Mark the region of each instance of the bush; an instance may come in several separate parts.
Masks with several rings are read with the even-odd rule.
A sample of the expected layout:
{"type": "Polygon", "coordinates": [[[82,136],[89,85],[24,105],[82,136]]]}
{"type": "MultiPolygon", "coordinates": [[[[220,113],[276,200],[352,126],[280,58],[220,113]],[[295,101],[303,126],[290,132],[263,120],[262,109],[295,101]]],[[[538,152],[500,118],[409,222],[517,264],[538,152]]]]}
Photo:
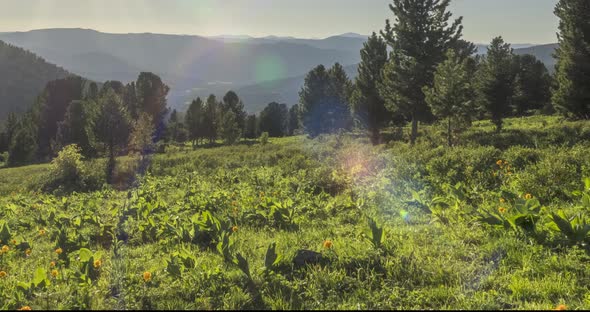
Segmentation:
{"type": "Polygon", "coordinates": [[[267,132],[263,132],[260,137],[260,142],[262,145],[266,145],[268,143],[269,139],[269,133],[267,132]]]}
{"type": "Polygon", "coordinates": [[[105,170],[97,170],[96,166],[99,162],[94,162],[95,166],[92,166],[92,170],[86,167],[82,161],[81,149],[76,144],[65,146],[59,153],[57,157],[52,160],[48,175],[45,179],[43,190],[48,191],[68,192],[77,191],[84,191],[93,190],[99,188],[105,178],[99,173],[105,170]]]}

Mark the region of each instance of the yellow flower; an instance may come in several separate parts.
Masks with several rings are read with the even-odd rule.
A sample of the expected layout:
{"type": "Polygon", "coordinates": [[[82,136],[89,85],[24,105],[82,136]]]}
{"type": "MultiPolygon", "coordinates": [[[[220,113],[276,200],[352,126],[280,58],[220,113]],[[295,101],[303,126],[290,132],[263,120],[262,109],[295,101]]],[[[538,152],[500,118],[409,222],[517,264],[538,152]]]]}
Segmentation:
{"type": "Polygon", "coordinates": [[[152,276],[151,272],[147,271],[143,273],[143,278],[145,282],[147,282],[151,280],[152,276]]]}
{"type": "Polygon", "coordinates": [[[506,212],[506,208],[502,207],[501,207],[498,209],[501,214],[502,212],[502,214],[506,212]]]}
{"type": "Polygon", "coordinates": [[[0,278],[3,278],[7,276],[7,273],[4,271],[0,271],[0,278]]]}
{"type": "Polygon", "coordinates": [[[40,229],[39,231],[39,235],[42,236],[46,234],[46,231],[44,229],[40,229]]]}
{"type": "Polygon", "coordinates": [[[1,250],[4,254],[5,253],[8,252],[10,248],[6,245],[4,245],[1,250]]]}
{"type": "Polygon", "coordinates": [[[24,306],[20,308],[17,310],[24,311],[30,311],[31,309],[31,307],[29,306],[24,306]]]}
{"type": "Polygon", "coordinates": [[[498,160],[496,163],[498,166],[502,166],[503,163],[502,160],[498,160]]]}
{"type": "Polygon", "coordinates": [[[557,306],[554,310],[567,310],[567,306],[562,304],[561,304],[557,306]]]}
{"type": "Polygon", "coordinates": [[[238,231],[238,226],[234,226],[233,225],[232,230],[234,233],[238,231]]]}
{"type": "Polygon", "coordinates": [[[27,249],[25,252],[26,257],[27,256],[30,256],[31,252],[32,253],[31,249],[27,249]]]}
{"type": "Polygon", "coordinates": [[[60,274],[59,273],[57,269],[56,271],[55,269],[51,271],[51,276],[55,278],[56,277],[60,274]]]}
{"type": "Polygon", "coordinates": [[[63,251],[62,248],[57,248],[55,251],[55,253],[59,255],[60,253],[61,255],[63,251]]]}
{"type": "Polygon", "coordinates": [[[13,245],[16,245],[17,244],[16,240],[13,239],[12,242],[13,245]]]}
{"type": "Polygon", "coordinates": [[[237,202],[236,201],[232,201],[232,206],[237,206],[237,202]]]}
{"type": "Polygon", "coordinates": [[[505,159],[503,163],[505,165],[507,165],[508,163],[505,159]]]}
{"type": "Polygon", "coordinates": [[[53,261],[50,262],[50,267],[52,267],[52,268],[56,266],[56,263],[53,261]]]}
{"type": "Polygon", "coordinates": [[[528,193],[526,194],[525,194],[524,198],[528,200],[532,199],[533,196],[529,193],[528,193]]]}
{"type": "Polygon", "coordinates": [[[327,249],[328,249],[332,248],[333,244],[331,240],[325,240],[323,243],[323,247],[327,249]]]}
{"type": "Polygon", "coordinates": [[[94,267],[96,268],[100,268],[102,266],[102,262],[99,258],[98,260],[95,260],[93,264],[94,267]]]}
{"type": "Polygon", "coordinates": [[[500,202],[503,203],[505,203],[505,199],[504,198],[500,198],[500,202]]]}

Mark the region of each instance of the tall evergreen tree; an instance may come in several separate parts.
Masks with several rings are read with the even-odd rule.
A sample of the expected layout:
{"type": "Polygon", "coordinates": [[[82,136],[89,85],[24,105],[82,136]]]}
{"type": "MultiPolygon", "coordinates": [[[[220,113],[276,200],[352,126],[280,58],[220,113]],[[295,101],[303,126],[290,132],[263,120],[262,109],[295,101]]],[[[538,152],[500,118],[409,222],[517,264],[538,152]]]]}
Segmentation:
{"type": "Polygon", "coordinates": [[[453,146],[452,136],[454,128],[456,129],[458,124],[469,124],[475,115],[474,91],[471,82],[473,78],[469,72],[467,59],[461,59],[454,50],[450,49],[447,54],[447,60],[439,64],[435,73],[433,87],[424,87],[424,92],[426,96],[426,101],[430,107],[434,115],[440,119],[446,119],[447,123],[447,142],[449,146],[453,146]]]}
{"type": "Polygon", "coordinates": [[[383,71],[384,77],[383,82],[379,84],[380,95],[385,99],[386,106],[389,110],[401,113],[412,122],[411,143],[415,142],[418,132],[418,122],[431,120],[431,113],[426,103],[422,87],[431,87],[433,83],[433,76],[437,65],[444,60],[446,51],[458,44],[462,34],[461,18],[455,19],[449,27],[449,21],[452,15],[447,9],[451,0],[393,0],[393,4],[389,6],[395,17],[395,22],[393,27],[387,19],[385,29],[381,33],[385,40],[392,49],[389,60],[383,71]]]}
{"type": "Polygon", "coordinates": [[[222,116],[221,114],[221,119],[219,125],[219,134],[221,138],[225,144],[232,145],[237,142],[240,138],[242,134],[242,130],[240,129],[236,115],[232,110],[227,110],[222,116]]]}
{"type": "Polygon", "coordinates": [[[270,137],[282,137],[288,134],[288,117],[289,111],[286,104],[281,104],[273,102],[266,106],[264,110],[260,113],[259,122],[259,128],[261,132],[268,132],[270,137]]]}
{"type": "Polygon", "coordinates": [[[521,116],[529,114],[533,111],[538,111],[551,112],[551,94],[552,78],[543,62],[537,59],[535,56],[526,54],[527,55],[514,55],[514,66],[516,71],[515,76],[515,92],[513,102],[513,113],[517,116],[521,116]]]}
{"type": "Polygon", "coordinates": [[[204,131],[203,133],[204,137],[208,139],[210,144],[214,143],[218,136],[219,116],[219,105],[215,96],[216,95],[211,94],[208,98],[204,110],[203,119],[202,123],[204,131]]]}
{"type": "MultiPolygon", "coordinates": [[[[59,123],[56,138],[56,146],[53,150],[59,150],[68,145],[75,144],[79,146],[82,154],[86,157],[91,157],[95,155],[94,141],[95,141],[93,132],[94,128],[93,120],[88,111],[88,103],[84,101],[76,100],[70,103],[66,112],[64,120],[59,123]]],[[[90,103],[95,104],[92,100],[90,103]]]]}
{"type": "Polygon", "coordinates": [[[133,121],[131,127],[132,128],[131,133],[129,137],[129,149],[132,151],[140,154],[142,159],[147,154],[152,154],[154,147],[154,138],[153,138],[155,130],[152,118],[150,114],[142,112],[137,120],[133,121]]]}
{"type": "Polygon", "coordinates": [[[35,161],[38,143],[37,140],[37,130],[34,126],[31,116],[27,113],[19,122],[12,139],[10,145],[8,163],[9,166],[16,166],[29,164],[35,161]]]}
{"type": "Polygon", "coordinates": [[[382,72],[384,67],[387,62],[387,46],[384,40],[375,33],[365,42],[361,53],[361,62],[358,67],[358,75],[355,82],[355,90],[353,94],[352,107],[353,114],[356,120],[363,127],[369,130],[372,143],[376,145],[379,141],[380,129],[391,119],[391,115],[385,106],[385,102],[379,93],[377,83],[382,80],[382,72]]]}
{"type": "Polygon", "coordinates": [[[108,147],[109,163],[107,167],[107,182],[111,183],[114,170],[115,158],[116,149],[124,146],[127,142],[129,136],[130,126],[130,117],[119,95],[114,90],[109,89],[99,101],[100,110],[95,127],[97,138],[108,147]]]}
{"type": "Polygon", "coordinates": [[[135,82],[129,82],[125,87],[123,94],[123,101],[130,115],[133,120],[137,120],[139,116],[140,110],[138,102],[137,97],[135,82]]]}
{"type": "Polygon", "coordinates": [[[289,130],[288,134],[291,136],[295,134],[295,131],[299,129],[300,128],[299,117],[299,106],[298,104],[294,104],[289,110],[289,130]]]}
{"type": "Polygon", "coordinates": [[[148,113],[152,119],[155,128],[157,132],[162,132],[164,128],[164,117],[167,113],[167,104],[166,97],[170,89],[167,85],[163,83],[160,77],[152,73],[146,72],[141,72],[138,78],[135,86],[139,111],[148,113]]]}
{"type": "Polygon", "coordinates": [[[246,119],[246,128],[244,133],[244,137],[248,139],[254,139],[258,138],[259,135],[258,120],[257,116],[254,114],[250,114],[246,119]]]}
{"type": "Polygon", "coordinates": [[[187,128],[189,140],[192,142],[193,147],[197,146],[200,142],[205,136],[205,131],[203,123],[204,117],[204,108],[203,103],[200,97],[195,100],[193,100],[188,109],[185,116],[185,123],[187,128]]]}
{"type": "Polygon", "coordinates": [[[497,37],[492,40],[486,56],[482,60],[476,76],[477,84],[476,88],[479,105],[484,110],[490,115],[492,121],[496,126],[497,131],[502,130],[503,119],[510,114],[511,101],[514,93],[514,83],[513,54],[510,44],[504,42],[503,37],[497,37]]]}
{"type": "Polygon", "coordinates": [[[16,116],[13,112],[10,112],[7,117],[6,121],[4,125],[4,130],[0,134],[2,136],[0,144],[0,153],[6,151],[10,148],[10,144],[18,127],[18,120],[16,116]]]}
{"type": "Polygon", "coordinates": [[[314,137],[322,133],[332,133],[340,129],[350,129],[352,125],[352,118],[350,112],[349,100],[351,95],[352,87],[351,83],[341,65],[337,63],[327,71],[323,65],[318,66],[308,73],[305,79],[304,86],[300,92],[300,116],[301,122],[310,137],[314,137]]]}
{"type": "Polygon", "coordinates": [[[52,154],[51,143],[56,137],[58,124],[64,119],[67,108],[72,101],[83,99],[83,93],[84,79],[76,76],[66,78],[52,81],[47,84],[42,94],[33,108],[34,112],[33,121],[38,127],[38,155],[40,159],[48,160],[52,154]]]}
{"type": "Polygon", "coordinates": [[[245,123],[247,115],[246,111],[244,109],[244,105],[238,96],[234,91],[228,91],[223,98],[223,103],[221,107],[222,113],[223,114],[228,111],[231,110],[235,115],[238,126],[242,131],[245,129],[245,123]]]}
{"type": "Polygon", "coordinates": [[[555,75],[557,87],[553,94],[553,102],[557,110],[563,115],[574,118],[590,119],[590,24],[590,0],[560,0],[556,6],[554,13],[560,20],[558,37],[559,45],[555,55],[557,62],[555,75]]]}

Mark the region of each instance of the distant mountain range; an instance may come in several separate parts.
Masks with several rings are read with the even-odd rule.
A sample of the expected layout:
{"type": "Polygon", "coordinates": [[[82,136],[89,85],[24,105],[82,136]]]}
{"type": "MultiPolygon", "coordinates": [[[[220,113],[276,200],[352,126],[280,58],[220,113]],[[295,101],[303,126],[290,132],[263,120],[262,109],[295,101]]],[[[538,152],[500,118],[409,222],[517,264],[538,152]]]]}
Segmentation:
{"type": "MultiPolygon", "coordinates": [[[[208,37],[181,35],[144,34],[109,34],[86,29],[47,29],[23,32],[0,33],[0,39],[28,50],[69,71],[95,81],[118,80],[125,82],[135,80],[140,71],[150,71],[160,75],[171,88],[168,100],[170,107],[184,110],[187,103],[196,96],[205,97],[211,93],[221,96],[231,88],[243,98],[247,111],[258,112],[269,102],[276,101],[292,104],[298,102],[298,93],[303,83],[304,75],[319,63],[329,67],[338,61],[344,66],[351,77],[356,76],[356,66],[360,61],[360,50],[368,36],[354,33],[347,33],[322,39],[305,39],[270,36],[259,38],[229,35],[208,37]]],[[[549,65],[553,62],[551,56],[551,45],[531,47],[525,44],[512,47],[525,47],[526,53],[533,53],[549,65]]],[[[478,53],[485,53],[487,45],[478,45],[478,53]]],[[[521,53],[522,49],[517,49],[515,53],[521,53]]]]}

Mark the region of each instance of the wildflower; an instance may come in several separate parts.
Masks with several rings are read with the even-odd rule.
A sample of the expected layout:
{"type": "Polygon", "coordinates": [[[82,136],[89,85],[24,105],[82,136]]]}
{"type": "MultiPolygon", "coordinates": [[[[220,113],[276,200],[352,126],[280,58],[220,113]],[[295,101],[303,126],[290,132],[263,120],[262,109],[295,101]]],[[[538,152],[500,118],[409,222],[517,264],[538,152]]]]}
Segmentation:
{"type": "Polygon", "coordinates": [[[567,310],[567,306],[562,304],[561,304],[557,306],[554,310],[567,310]]]}
{"type": "Polygon", "coordinates": [[[238,231],[238,226],[233,226],[232,228],[232,232],[234,232],[234,233],[238,231]]]}
{"type": "Polygon", "coordinates": [[[39,231],[39,235],[42,236],[46,234],[46,233],[45,229],[40,229],[39,231]]]}
{"type": "Polygon", "coordinates": [[[236,201],[232,201],[232,206],[237,206],[237,202],[236,201]]]}
{"type": "Polygon", "coordinates": [[[31,307],[29,306],[24,306],[20,308],[17,310],[24,311],[30,311],[31,309],[31,307]]]}
{"type": "Polygon", "coordinates": [[[98,260],[95,260],[93,264],[94,268],[100,268],[102,265],[102,261],[100,259],[96,259],[98,260]]]}
{"type": "Polygon", "coordinates": [[[8,252],[10,248],[6,245],[4,245],[1,250],[4,254],[5,253],[8,252]]]}
{"type": "Polygon", "coordinates": [[[16,240],[12,239],[14,240],[11,241],[13,245],[16,245],[17,244],[16,240]]]}
{"type": "Polygon", "coordinates": [[[52,268],[56,266],[56,263],[53,261],[50,262],[50,267],[52,267],[52,268]]]}
{"type": "Polygon", "coordinates": [[[498,160],[496,163],[498,166],[502,166],[503,163],[502,160],[498,160]]]}
{"type": "Polygon", "coordinates": [[[529,193],[528,193],[526,194],[525,194],[524,198],[528,200],[532,199],[533,196],[529,193]]]}
{"type": "Polygon", "coordinates": [[[56,278],[59,274],[58,270],[55,269],[51,271],[51,276],[55,278],[55,276],[56,278]]]}
{"type": "Polygon", "coordinates": [[[4,271],[0,271],[0,278],[3,278],[7,276],[7,273],[4,271]]]}
{"type": "Polygon", "coordinates": [[[55,253],[59,255],[62,254],[63,251],[62,248],[57,248],[55,251],[55,253]]]}
{"type": "Polygon", "coordinates": [[[498,209],[501,214],[502,212],[502,214],[506,212],[506,208],[502,207],[501,207],[498,209]]]}
{"type": "Polygon", "coordinates": [[[32,253],[31,249],[26,249],[25,254],[26,256],[30,256],[31,252],[32,253]]]}
{"type": "Polygon", "coordinates": [[[143,273],[143,278],[145,282],[149,282],[151,280],[152,276],[151,272],[147,271],[143,273]]]}
{"type": "Polygon", "coordinates": [[[332,248],[333,244],[331,240],[325,240],[323,243],[323,247],[327,249],[328,249],[332,248]]]}
{"type": "Polygon", "coordinates": [[[504,165],[508,165],[508,163],[505,159],[503,163],[504,165]]]}
{"type": "Polygon", "coordinates": [[[505,203],[505,199],[504,198],[500,198],[500,202],[503,203],[505,203]]]}

